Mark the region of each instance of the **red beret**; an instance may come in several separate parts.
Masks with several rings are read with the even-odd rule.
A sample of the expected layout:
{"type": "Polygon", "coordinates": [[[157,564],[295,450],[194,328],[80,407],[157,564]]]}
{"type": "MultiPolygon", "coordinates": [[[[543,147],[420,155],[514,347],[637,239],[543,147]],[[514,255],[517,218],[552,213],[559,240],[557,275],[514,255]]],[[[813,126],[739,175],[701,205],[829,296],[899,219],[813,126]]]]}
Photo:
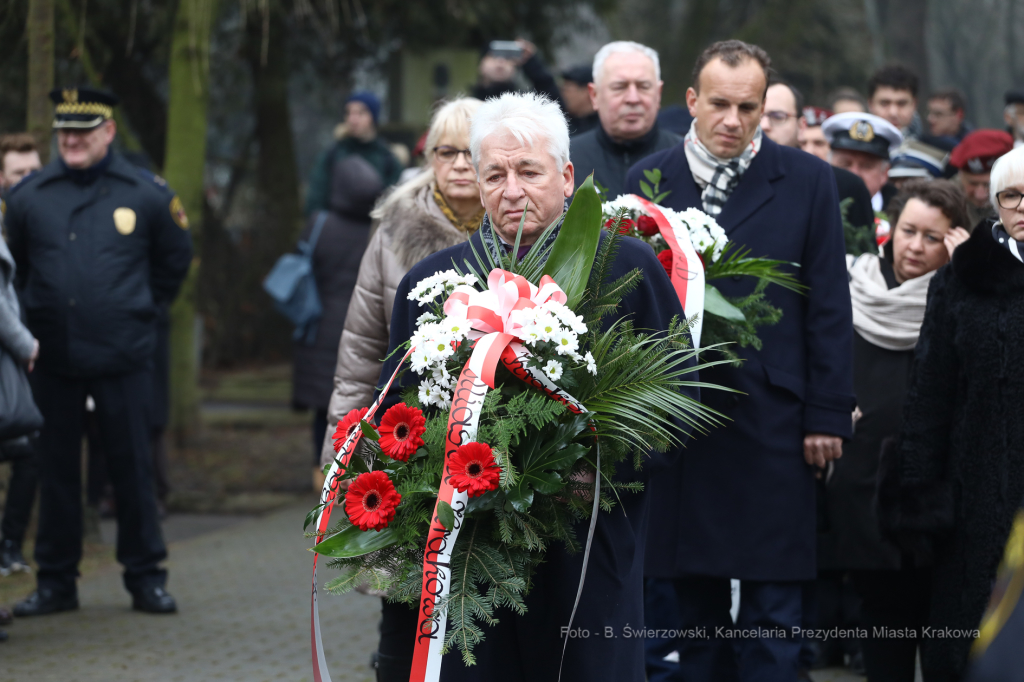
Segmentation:
{"type": "Polygon", "coordinates": [[[968,134],[952,151],[949,162],[952,166],[970,173],[988,173],[997,159],[1012,150],[1014,142],[1012,136],[1004,131],[993,129],[981,129],[968,134]]]}

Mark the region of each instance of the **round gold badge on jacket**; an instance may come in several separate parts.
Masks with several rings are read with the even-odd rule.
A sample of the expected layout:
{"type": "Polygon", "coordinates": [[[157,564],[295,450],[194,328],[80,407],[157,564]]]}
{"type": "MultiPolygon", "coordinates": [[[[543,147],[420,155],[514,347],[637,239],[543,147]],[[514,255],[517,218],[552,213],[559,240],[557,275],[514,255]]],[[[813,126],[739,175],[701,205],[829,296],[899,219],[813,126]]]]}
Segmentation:
{"type": "Polygon", "coordinates": [[[120,234],[125,235],[129,235],[134,231],[136,224],[136,214],[134,210],[125,207],[121,207],[114,210],[113,216],[115,227],[120,234]]]}

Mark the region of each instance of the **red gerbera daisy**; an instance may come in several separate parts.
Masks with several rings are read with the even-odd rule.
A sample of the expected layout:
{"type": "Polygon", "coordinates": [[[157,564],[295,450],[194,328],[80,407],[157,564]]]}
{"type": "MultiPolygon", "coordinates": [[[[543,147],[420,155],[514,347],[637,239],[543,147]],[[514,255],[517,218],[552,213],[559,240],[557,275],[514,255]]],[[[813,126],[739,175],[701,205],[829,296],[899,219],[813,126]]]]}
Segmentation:
{"type": "Polygon", "coordinates": [[[363,531],[372,530],[378,531],[386,527],[394,517],[401,498],[385,472],[381,471],[373,471],[361,474],[353,481],[345,495],[345,508],[351,522],[363,531]]]}
{"type": "Polygon", "coordinates": [[[650,237],[661,232],[654,217],[646,215],[640,215],[637,220],[637,229],[645,236],[650,237]]]}
{"type": "Polygon", "coordinates": [[[673,263],[673,255],[671,249],[665,249],[657,254],[657,258],[664,268],[667,274],[671,279],[673,263]]]}
{"type": "Polygon", "coordinates": [[[424,441],[421,437],[425,430],[425,419],[421,412],[418,408],[410,407],[403,403],[399,403],[391,408],[384,414],[379,427],[380,438],[379,444],[385,454],[392,459],[406,462],[411,454],[424,445],[424,441]]]}
{"type": "Polygon", "coordinates": [[[363,408],[351,410],[338,424],[337,428],[332,437],[334,440],[334,448],[335,452],[339,452],[346,439],[350,436],[354,429],[358,429],[360,423],[370,408],[364,407],[363,408]]]}
{"type": "Polygon", "coordinates": [[[501,469],[497,465],[493,456],[491,447],[487,443],[470,442],[460,446],[451,458],[448,468],[450,475],[450,483],[461,492],[468,492],[470,497],[478,496],[497,488],[501,469]]]}

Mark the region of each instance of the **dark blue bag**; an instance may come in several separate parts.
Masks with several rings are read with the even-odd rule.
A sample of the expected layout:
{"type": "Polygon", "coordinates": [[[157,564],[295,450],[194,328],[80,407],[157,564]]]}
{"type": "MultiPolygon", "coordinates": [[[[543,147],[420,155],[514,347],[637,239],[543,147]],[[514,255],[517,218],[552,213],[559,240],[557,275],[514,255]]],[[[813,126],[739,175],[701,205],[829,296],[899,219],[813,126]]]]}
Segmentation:
{"type": "Polygon", "coordinates": [[[326,211],[321,211],[318,215],[309,240],[297,242],[298,253],[291,253],[281,256],[263,282],[263,287],[275,302],[275,307],[295,325],[293,339],[310,346],[314,343],[319,320],[322,314],[322,306],[317,292],[313,269],[312,256],[327,215],[326,211]]]}

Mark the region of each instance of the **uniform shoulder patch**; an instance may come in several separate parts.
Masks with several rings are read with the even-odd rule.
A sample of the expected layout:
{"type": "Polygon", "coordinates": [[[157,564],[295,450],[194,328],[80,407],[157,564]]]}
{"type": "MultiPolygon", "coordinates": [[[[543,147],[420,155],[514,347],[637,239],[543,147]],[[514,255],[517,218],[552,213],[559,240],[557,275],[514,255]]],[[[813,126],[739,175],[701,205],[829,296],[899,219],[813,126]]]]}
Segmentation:
{"type": "Polygon", "coordinates": [[[169,210],[172,217],[176,224],[181,228],[185,230],[189,229],[189,222],[182,203],[179,197],[176,194],[171,200],[169,206],[169,210]]]}

